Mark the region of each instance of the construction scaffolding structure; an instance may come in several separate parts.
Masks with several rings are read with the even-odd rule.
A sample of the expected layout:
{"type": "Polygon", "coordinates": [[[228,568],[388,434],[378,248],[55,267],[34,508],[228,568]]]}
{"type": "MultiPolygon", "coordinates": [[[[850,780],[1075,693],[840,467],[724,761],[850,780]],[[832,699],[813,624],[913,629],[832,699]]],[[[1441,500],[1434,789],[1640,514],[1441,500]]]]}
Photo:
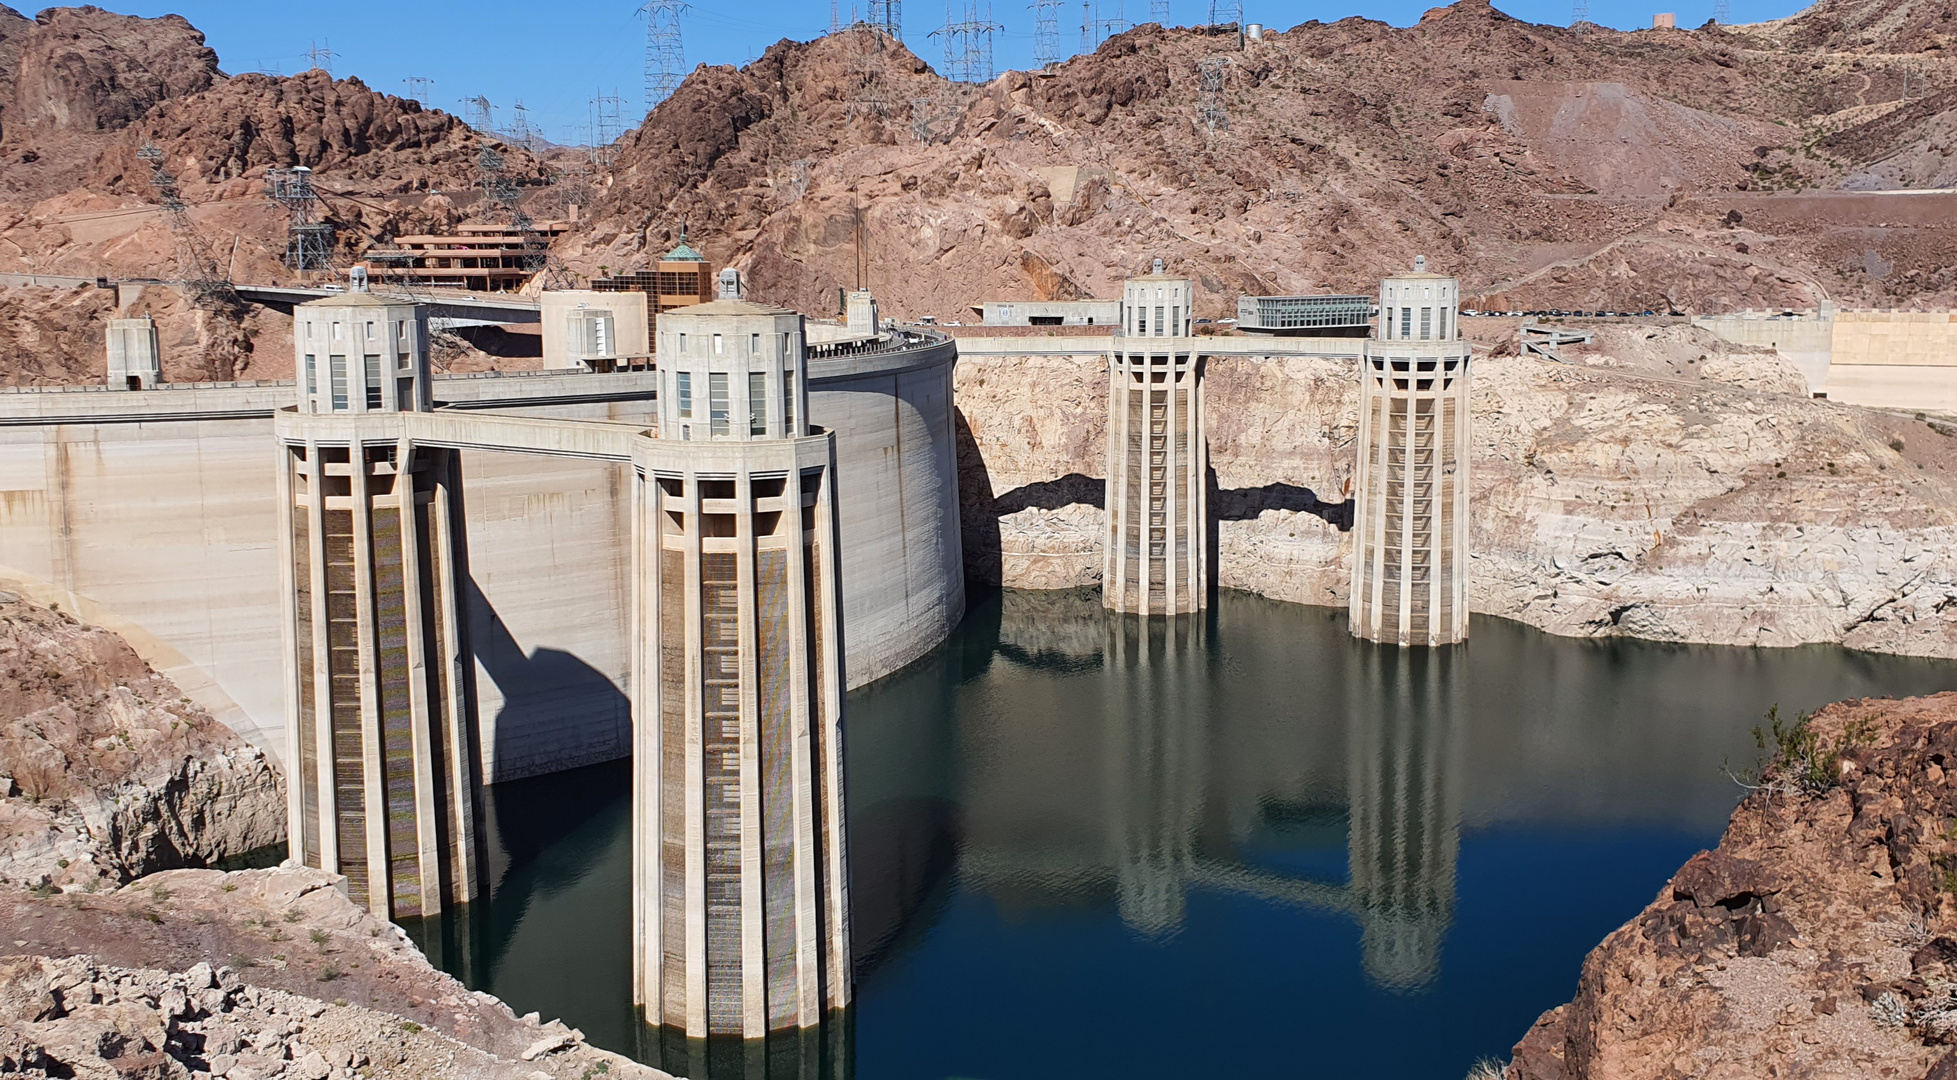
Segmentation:
{"type": "Polygon", "coordinates": [[[941,37],[944,49],[946,77],[953,82],[988,83],[994,78],[993,55],[993,34],[1004,29],[991,19],[989,0],[984,5],[982,14],[978,0],[966,0],[962,19],[954,20],[954,12],[948,0],[945,26],[930,36],[941,37]]]}
{"type": "Polygon", "coordinates": [[[1035,15],[1034,63],[1042,68],[1058,63],[1059,15],[1062,0],[1037,0],[1030,6],[1035,15]]]}
{"type": "Polygon", "coordinates": [[[645,85],[645,106],[648,113],[677,89],[686,74],[679,16],[690,7],[682,0],[648,0],[639,10],[647,16],[647,41],[644,73],[645,85]]]}
{"type": "Polygon", "coordinates": [[[164,151],[147,141],[135,156],[151,168],[150,185],[156,192],[173,236],[182,283],[196,305],[208,309],[228,307],[237,303],[237,295],[231,282],[220,274],[210,250],[190,219],[176,179],[166,168],[164,151]]]}
{"type": "Polygon", "coordinates": [[[902,41],[901,22],[901,0],[869,0],[867,24],[887,33],[896,40],[902,41]]]}
{"type": "Polygon", "coordinates": [[[303,165],[289,168],[269,167],[265,175],[265,194],[286,211],[288,216],[288,232],[284,264],[289,269],[300,272],[331,269],[334,243],[334,225],[323,220],[321,199],[313,184],[311,170],[303,165]]]}
{"type": "Polygon", "coordinates": [[[1208,26],[1241,26],[1243,17],[1241,0],[1210,0],[1208,26]]]}

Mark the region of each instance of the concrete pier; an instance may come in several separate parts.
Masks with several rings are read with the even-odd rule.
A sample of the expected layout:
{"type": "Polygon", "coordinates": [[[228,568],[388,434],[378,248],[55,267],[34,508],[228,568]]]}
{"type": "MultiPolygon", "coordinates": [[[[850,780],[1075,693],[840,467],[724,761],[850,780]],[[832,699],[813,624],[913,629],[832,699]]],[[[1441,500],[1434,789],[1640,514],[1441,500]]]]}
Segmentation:
{"type": "Polygon", "coordinates": [[[458,609],[459,579],[466,577],[459,466],[454,451],[389,438],[386,415],[429,410],[425,315],[417,307],[356,291],[301,306],[294,312],[301,375],[298,407],[281,430],[279,479],[286,650],[289,833],[296,859],[346,877],[350,897],[385,918],[432,915],[477,896],[483,859],[476,840],[481,786],[479,742],[467,626],[458,609]]]}
{"type": "Polygon", "coordinates": [[[1467,578],[1470,346],[1460,339],[1455,317],[1459,293],[1456,279],[1426,272],[1423,256],[1414,272],[1382,282],[1379,335],[1369,342],[1360,366],[1360,407],[1350,619],[1351,633],[1364,639],[1407,645],[1441,645],[1465,640],[1468,632],[1467,578]]]}
{"type": "Polygon", "coordinates": [[[813,1028],[852,1000],[840,737],[843,689],[833,437],[807,425],[805,332],[800,315],[724,295],[719,300],[667,313],[660,321],[657,346],[662,388],[659,437],[634,444],[637,528],[635,702],[635,996],[651,1025],[683,1030],[690,1039],[729,1035],[755,1041],[775,1032],[813,1028]]]}
{"type": "Polygon", "coordinates": [[[1173,615],[1201,610],[1207,604],[1207,460],[1201,383],[1202,363],[1192,336],[1189,279],[1166,275],[1158,258],[1154,273],[1125,282],[1121,324],[1109,354],[1109,411],[1103,587],[1104,603],[1113,610],[1146,615],[1173,615]]]}

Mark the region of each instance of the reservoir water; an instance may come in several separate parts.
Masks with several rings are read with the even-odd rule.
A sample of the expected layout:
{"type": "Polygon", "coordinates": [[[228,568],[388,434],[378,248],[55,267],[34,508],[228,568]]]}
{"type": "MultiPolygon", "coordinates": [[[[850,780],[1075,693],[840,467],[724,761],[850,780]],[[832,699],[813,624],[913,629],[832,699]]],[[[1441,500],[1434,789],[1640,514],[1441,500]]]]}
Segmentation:
{"type": "MultiPolygon", "coordinates": [[[[1556,638],[1508,621],[1476,617],[1466,646],[1406,651],[1353,641],[1339,612],[1225,592],[1205,617],[1146,621],[1106,614],[1091,591],[978,595],[955,635],[924,660],[849,697],[845,732],[858,1007],[823,1057],[822,1075],[870,1080],[1039,1080],[1317,1076],[1456,1080],[1480,1057],[1503,1057],[1541,1011],[1571,998],[1584,954],[1651,899],[1681,861],[1715,842],[1742,791],[1728,775],[1758,760],[1751,730],[1770,706],[1799,711],[1842,698],[1957,690],[1957,664],[1816,647],[1776,650],[1556,638]]],[[[701,1080],[722,1070],[641,1035],[629,996],[629,766],[622,762],[490,788],[494,896],[436,924],[409,927],[435,962],[517,1009],[561,1017],[595,1042],[701,1080]]]]}

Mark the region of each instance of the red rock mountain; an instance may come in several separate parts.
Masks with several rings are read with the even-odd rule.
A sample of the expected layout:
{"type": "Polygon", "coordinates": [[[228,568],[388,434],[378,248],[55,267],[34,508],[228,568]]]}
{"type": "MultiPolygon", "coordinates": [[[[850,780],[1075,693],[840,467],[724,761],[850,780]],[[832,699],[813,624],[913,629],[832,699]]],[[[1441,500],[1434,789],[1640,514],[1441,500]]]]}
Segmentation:
{"type": "Polygon", "coordinates": [[[590,228],[564,248],[576,266],[629,265],[657,254],[685,219],[713,258],[746,266],[756,287],[777,300],[821,307],[856,279],[859,228],[871,253],[869,283],[899,313],[956,316],[983,297],[1102,295],[1157,254],[1203,283],[1210,314],[1225,313],[1238,290],[1365,289],[1380,273],[1428,252],[1496,305],[1696,308],[1808,303],[1825,296],[1852,302],[1948,302],[1955,294],[1947,205],[1839,195],[1838,189],[1924,186],[1939,177],[1950,101],[1904,88],[1936,85],[1949,68],[1939,52],[1907,57],[1785,44],[1785,27],[1585,33],[1517,21],[1478,0],[1462,0],[1402,29],[1359,18],[1271,32],[1246,46],[1234,35],[1142,25],[1045,73],[1008,73],[985,87],[945,83],[901,44],[861,28],[807,43],[781,42],[745,69],[702,67],[624,143],[612,186],[590,228]]]}

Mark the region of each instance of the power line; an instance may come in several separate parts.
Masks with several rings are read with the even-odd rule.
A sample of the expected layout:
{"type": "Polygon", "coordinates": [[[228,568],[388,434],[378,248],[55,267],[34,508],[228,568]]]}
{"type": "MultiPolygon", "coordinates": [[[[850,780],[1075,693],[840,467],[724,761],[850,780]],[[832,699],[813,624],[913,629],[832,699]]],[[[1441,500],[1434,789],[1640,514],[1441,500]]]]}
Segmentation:
{"type": "Polygon", "coordinates": [[[678,87],[686,75],[679,16],[691,7],[682,0],[648,0],[639,10],[647,16],[647,40],[645,66],[645,104],[648,112],[670,96],[678,87]]]}

